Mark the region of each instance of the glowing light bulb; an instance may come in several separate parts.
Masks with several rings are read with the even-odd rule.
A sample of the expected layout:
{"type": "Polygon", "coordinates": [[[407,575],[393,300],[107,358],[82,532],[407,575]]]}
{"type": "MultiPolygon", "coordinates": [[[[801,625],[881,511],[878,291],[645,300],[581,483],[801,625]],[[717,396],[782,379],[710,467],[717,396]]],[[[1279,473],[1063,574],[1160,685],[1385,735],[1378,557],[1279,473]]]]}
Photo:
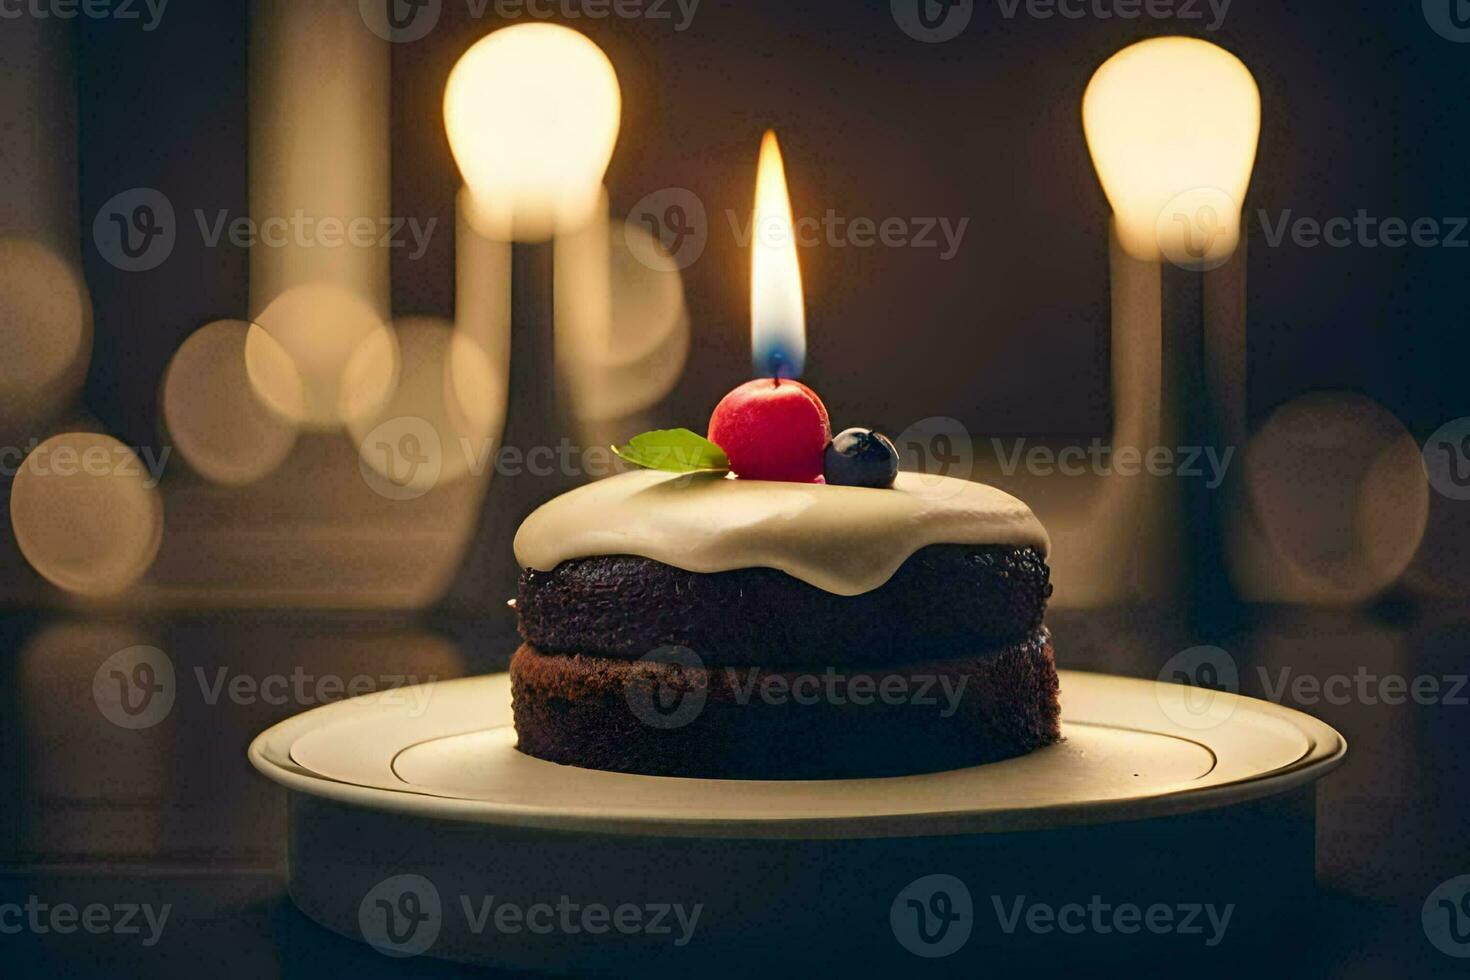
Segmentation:
{"type": "Polygon", "coordinates": [[[803,371],[806,349],[803,289],[796,247],[794,223],[782,156],[775,133],[767,130],[762,142],[759,160],[753,222],[751,300],[752,356],[755,376],[798,378],[803,371]]]}
{"type": "Polygon", "coordinates": [[[600,202],[601,186],[620,128],[621,97],[615,69],[602,50],[580,33],[557,25],[534,23],[502,28],[481,39],[463,55],[449,76],[444,99],[445,124],[452,151],[471,196],[470,218],[481,233],[498,239],[541,240],[582,223],[600,202]]]}
{"type": "Polygon", "coordinates": [[[1162,256],[1179,265],[1194,268],[1214,268],[1229,258],[1238,243],[1243,203],[1256,154],[1260,125],[1260,96],[1252,74],[1238,58],[1218,46],[1193,38],[1163,37],[1135,43],[1112,56],[1094,74],[1083,97],[1083,127],[1095,167],[1114,213],[1119,241],[1132,257],[1154,261],[1162,256]]]}

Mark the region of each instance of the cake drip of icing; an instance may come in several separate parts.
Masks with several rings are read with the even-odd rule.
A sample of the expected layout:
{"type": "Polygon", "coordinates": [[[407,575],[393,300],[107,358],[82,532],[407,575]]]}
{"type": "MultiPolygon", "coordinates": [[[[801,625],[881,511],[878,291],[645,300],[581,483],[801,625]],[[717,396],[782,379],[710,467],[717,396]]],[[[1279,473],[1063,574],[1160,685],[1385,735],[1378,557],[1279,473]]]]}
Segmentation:
{"type": "Polygon", "coordinates": [[[520,527],[513,545],[521,567],[548,571],[567,559],[632,554],[700,574],[752,567],[776,568],[820,589],[839,595],[856,595],[882,586],[913,552],[932,544],[1030,546],[1045,554],[1050,547],[1047,533],[1030,509],[1017,498],[988,485],[946,477],[900,473],[893,489],[737,480],[710,474],[675,474],[641,469],[601,480],[556,497],[533,512],[520,527]]]}

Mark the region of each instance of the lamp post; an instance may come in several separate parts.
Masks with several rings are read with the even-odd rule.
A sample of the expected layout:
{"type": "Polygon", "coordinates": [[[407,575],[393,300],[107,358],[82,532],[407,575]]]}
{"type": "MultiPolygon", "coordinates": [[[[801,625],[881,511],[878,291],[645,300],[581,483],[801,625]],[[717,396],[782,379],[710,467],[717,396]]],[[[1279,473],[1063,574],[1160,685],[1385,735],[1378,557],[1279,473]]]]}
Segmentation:
{"type": "Polygon", "coordinates": [[[465,216],[479,236],[510,244],[510,348],[507,413],[501,447],[520,451],[522,467],[517,475],[499,474],[492,486],[473,553],[483,555],[489,565],[461,582],[460,597],[495,608],[515,595],[518,574],[510,546],[517,526],[531,510],[575,481],[571,474],[555,467],[550,475],[530,473],[524,466],[525,454],[541,446],[555,449],[570,432],[557,394],[553,318],[553,238],[586,222],[603,203],[602,184],[620,128],[621,96],[614,68],[602,50],[579,32],[551,24],[531,23],[496,30],[470,47],[451,71],[444,96],[444,118],[451,149],[465,183],[465,216]]]}
{"type": "MultiPolygon", "coordinates": [[[[1144,290],[1113,280],[1116,316],[1119,295],[1134,296],[1148,310],[1122,311],[1159,319],[1161,386],[1157,433],[1178,445],[1208,447],[1244,438],[1243,261],[1234,260],[1240,240],[1242,208],[1256,156],[1260,126],[1260,94],[1251,73],[1238,58],[1218,46],[1192,38],[1162,37],[1133,44],[1110,57],[1091,78],[1082,103],[1084,131],[1098,176],[1114,212],[1114,246],[1137,262],[1114,264],[1113,268],[1157,268],[1144,290]],[[1207,286],[1201,272],[1229,282],[1207,286]]],[[[1182,522],[1169,537],[1188,549],[1180,575],[1198,627],[1219,626],[1218,613],[1229,605],[1230,591],[1224,571],[1219,509],[1223,494],[1175,474],[1181,485],[1174,496],[1182,522]]]]}

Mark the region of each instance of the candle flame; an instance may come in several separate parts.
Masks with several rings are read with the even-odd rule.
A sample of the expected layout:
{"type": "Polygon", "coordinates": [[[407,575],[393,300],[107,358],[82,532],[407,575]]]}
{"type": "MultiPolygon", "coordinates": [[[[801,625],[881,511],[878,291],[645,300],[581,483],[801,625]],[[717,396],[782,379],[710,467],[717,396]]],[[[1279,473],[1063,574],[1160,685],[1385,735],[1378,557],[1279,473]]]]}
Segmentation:
{"type": "Polygon", "coordinates": [[[756,376],[798,378],[804,367],[806,345],[803,291],[797,254],[793,218],[782,157],[774,131],[767,131],[761,143],[752,229],[751,324],[753,366],[756,376]]]}

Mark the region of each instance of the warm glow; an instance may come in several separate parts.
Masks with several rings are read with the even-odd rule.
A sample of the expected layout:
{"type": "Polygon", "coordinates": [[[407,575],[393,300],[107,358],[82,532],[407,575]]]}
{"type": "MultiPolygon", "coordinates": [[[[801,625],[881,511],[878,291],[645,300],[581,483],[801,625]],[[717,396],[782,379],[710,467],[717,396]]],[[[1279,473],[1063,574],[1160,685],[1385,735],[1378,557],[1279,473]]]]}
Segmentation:
{"type": "Polygon", "coordinates": [[[798,378],[803,371],[806,346],[803,294],[792,212],[781,153],[774,131],[766,131],[760,151],[753,223],[751,293],[751,324],[753,365],[756,376],[798,378]]]}
{"type": "Polygon", "coordinates": [[[159,404],[175,448],[195,472],[212,482],[227,485],[245,485],[273,473],[296,445],[302,395],[300,379],[288,352],[259,326],[243,321],[223,320],[206,324],[187,338],[175,353],[164,375],[159,404]],[[271,398],[293,407],[289,413],[277,413],[258,391],[248,372],[253,361],[263,384],[280,385],[271,398]]]}
{"type": "Polygon", "coordinates": [[[505,401],[504,376],[470,336],[454,329],[453,323],[433,317],[409,316],[394,322],[400,361],[400,376],[389,400],[370,416],[358,417],[347,426],[359,451],[361,472],[372,490],[392,500],[409,500],[465,477],[482,457],[491,440],[499,435],[505,401]]]}
{"type": "Polygon", "coordinates": [[[457,63],[447,82],[444,103],[445,124],[453,154],[474,202],[471,213],[479,231],[499,239],[539,240],[582,223],[600,200],[601,186],[620,128],[621,96],[615,69],[602,50],[579,32],[555,25],[534,23],[498,29],[472,46],[457,63]]]}
{"type": "Polygon", "coordinates": [[[1136,258],[1153,260],[1163,256],[1180,265],[1213,268],[1229,257],[1238,242],[1242,207],[1256,153],[1260,124],[1260,95],[1251,73],[1237,57],[1213,44],[1191,38],[1163,37],[1137,43],[1118,52],[1100,67],[1090,81],[1083,100],[1083,124],[1092,159],[1114,213],[1120,242],[1136,258]]]}
{"type": "Polygon", "coordinates": [[[259,328],[247,333],[245,350],[247,377],[259,396],[272,411],[309,429],[326,431],[371,414],[391,395],[398,371],[397,348],[393,333],[378,316],[371,304],[351,289],[324,282],[297,286],[276,296],[255,318],[259,328]]]}
{"type": "Polygon", "coordinates": [[[33,449],[17,469],[11,489],[10,517],[19,551],[39,574],[65,591],[92,597],[113,596],[131,587],[147,572],[159,551],[164,531],[163,501],[157,485],[167,458],[149,450],[141,459],[129,448],[110,436],[92,432],[69,432],[50,437],[33,449]]]}
{"type": "Polygon", "coordinates": [[[92,350],[92,310],[86,286],[72,266],[53,250],[37,242],[21,238],[0,237],[0,426],[7,431],[26,428],[28,422],[44,417],[75,396],[84,379],[92,350]]]}

